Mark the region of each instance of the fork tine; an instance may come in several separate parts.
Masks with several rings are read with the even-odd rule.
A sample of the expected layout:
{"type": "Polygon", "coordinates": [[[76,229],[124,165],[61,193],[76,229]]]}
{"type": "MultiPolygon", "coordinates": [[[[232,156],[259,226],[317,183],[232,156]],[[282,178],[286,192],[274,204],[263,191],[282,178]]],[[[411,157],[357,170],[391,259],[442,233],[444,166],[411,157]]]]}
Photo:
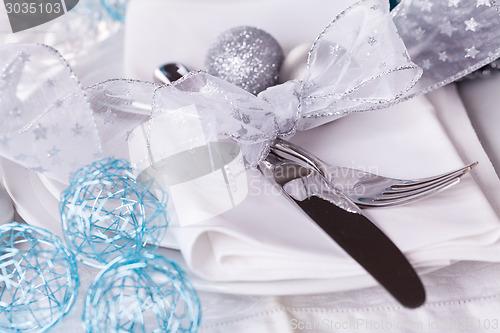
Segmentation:
{"type": "Polygon", "coordinates": [[[381,193],[386,195],[417,191],[426,188],[430,188],[448,180],[461,177],[468,173],[477,163],[476,162],[451,172],[447,173],[434,177],[426,178],[425,180],[415,181],[411,181],[411,184],[405,185],[401,186],[401,184],[395,184],[387,188],[381,193]]]}
{"type": "Polygon", "coordinates": [[[469,165],[454,172],[446,177],[423,186],[419,188],[408,191],[395,192],[391,193],[383,193],[379,196],[375,197],[372,201],[379,202],[383,202],[387,205],[399,204],[425,198],[458,183],[460,181],[461,177],[468,173],[473,167],[477,165],[477,162],[469,165]]]}
{"type": "Polygon", "coordinates": [[[410,191],[389,194],[385,193],[382,193],[378,196],[373,199],[376,201],[388,201],[392,200],[405,199],[419,196],[428,193],[434,193],[437,191],[441,190],[457,183],[460,181],[461,176],[457,177],[451,177],[445,180],[442,180],[431,185],[410,191]]]}
{"type": "Polygon", "coordinates": [[[437,180],[426,182],[428,183],[423,183],[418,186],[407,187],[403,188],[399,187],[395,189],[393,186],[390,187],[381,192],[382,195],[387,196],[393,195],[395,196],[409,194],[419,191],[423,189],[432,188],[444,182],[458,178],[462,177],[466,173],[458,173],[458,172],[445,176],[447,177],[442,177],[435,179],[437,180]]]}
{"type": "Polygon", "coordinates": [[[479,163],[475,162],[470,164],[453,171],[442,174],[437,176],[425,178],[419,180],[411,181],[404,181],[403,183],[395,184],[390,187],[392,189],[399,189],[397,188],[405,189],[409,189],[413,187],[420,187],[425,184],[438,181],[443,179],[448,178],[453,175],[460,175],[460,177],[467,173],[474,167],[479,163]]]}
{"type": "MultiPolygon", "coordinates": [[[[389,199],[379,198],[374,198],[372,203],[377,203],[377,207],[385,207],[404,204],[417,201],[417,200],[421,200],[431,196],[456,184],[460,181],[460,177],[453,180],[454,181],[447,182],[442,185],[426,191],[422,191],[419,193],[408,196],[396,198],[389,199]]],[[[365,207],[374,207],[367,203],[365,203],[360,206],[365,207]]]]}
{"type": "Polygon", "coordinates": [[[477,165],[477,161],[459,169],[436,176],[414,180],[403,180],[380,176],[366,172],[349,168],[334,166],[326,163],[319,158],[302,148],[290,142],[278,138],[271,147],[272,151],[279,155],[284,154],[289,158],[304,163],[321,174],[331,182],[332,186],[337,187],[359,206],[364,208],[375,207],[385,207],[408,203],[417,200],[425,198],[459,182],[461,177],[468,173],[471,169],[477,165]]]}

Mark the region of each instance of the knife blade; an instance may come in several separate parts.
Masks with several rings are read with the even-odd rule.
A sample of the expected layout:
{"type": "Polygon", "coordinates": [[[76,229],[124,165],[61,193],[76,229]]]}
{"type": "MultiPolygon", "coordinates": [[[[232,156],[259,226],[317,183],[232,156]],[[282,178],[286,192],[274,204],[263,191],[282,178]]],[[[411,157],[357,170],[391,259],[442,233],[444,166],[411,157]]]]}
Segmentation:
{"type": "Polygon", "coordinates": [[[398,301],[404,306],[410,308],[416,308],[425,302],[425,290],[421,281],[414,269],[400,250],[373,222],[369,220],[353,202],[340,192],[329,186],[327,181],[315,170],[270,153],[266,159],[260,164],[260,168],[264,175],[277,185],[285,196],[290,199],[355,260],[382,286],[398,301]]]}

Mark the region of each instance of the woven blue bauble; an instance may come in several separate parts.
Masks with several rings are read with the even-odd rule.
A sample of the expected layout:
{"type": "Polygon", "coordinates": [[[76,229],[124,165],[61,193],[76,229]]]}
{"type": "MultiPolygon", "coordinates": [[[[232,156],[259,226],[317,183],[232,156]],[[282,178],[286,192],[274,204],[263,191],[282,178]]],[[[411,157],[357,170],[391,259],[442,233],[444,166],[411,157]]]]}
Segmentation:
{"type": "Polygon", "coordinates": [[[9,223],[0,227],[0,332],[43,332],[52,326],[71,309],[77,296],[79,283],[76,262],[73,256],[56,236],[46,230],[20,223],[9,223]]]}
{"type": "Polygon", "coordinates": [[[173,262],[159,255],[147,253],[127,258],[118,258],[97,276],[89,288],[86,298],[83,319],[86,332],[99,333],[122,332],[196,332],[200,323],[201,313],[198,296],[184,272],[173,262]]]}
{"type": "Polygon", "coordinates": [[[137,182],[130,165],[127,161],[116,159],[105,159],[86,166],[76,172],[73,177],[68,188],[61,195],[60,211],[64,235],[67,245],[75,254],[77,259],[90,266],[97,267],[103,267],[115,258],[145,251],[155,251],[165,234],[168,222],[166,210],[166,194],[151,183],[137,182]]]}

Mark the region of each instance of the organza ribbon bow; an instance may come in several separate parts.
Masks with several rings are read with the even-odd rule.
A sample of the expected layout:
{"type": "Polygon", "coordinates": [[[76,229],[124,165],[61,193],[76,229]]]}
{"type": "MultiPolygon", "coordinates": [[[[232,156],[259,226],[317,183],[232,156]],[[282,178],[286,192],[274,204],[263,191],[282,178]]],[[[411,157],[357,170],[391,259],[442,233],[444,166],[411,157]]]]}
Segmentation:
{"type": "Polygon", "coordinates": [[[152,129],[157,115],[167,112],[174,119],[182,118],[185,107],[195,105],[207,142],[215,141],[228,137],[238,142],[247,164],[253,166],[266,156],[270,145],[276,137],[287,138],[293,136],[296,130],[305,130],[342,117],[350,113],[380,108],[394,102],[413,87],[421,75],[421,69],[412,62],[388,12],[388,5],[381,0],[364,0],[339,14],[323,31],[312,46],[303,80],[292,80],[268,89],[255,96],[238,87],[203,72],[189,74],[179,81],[159,88],[155,93],[153,106],[152,129]]]}
{"type": "MultiPolygon", "coordinates": [[[[207,142],[232,139],[238,142],[247,164],[251,167],[267,155],[269,146],[277,136],[288,138],[298,130],[307,130],[351,113],[382,108],[450,83],[500,56],[500,10],[494,0],[461,1],[457,0],[434,2],[427,0],[403,1],[391,17],[386,0],[362,0],[339,14],[318,37],[311,49],[304,79],[272,87],[255,96],[222,80],[202,72],[190,74],[174,84],[160,87],[151,84],[125,80],[104,82],[84,91],[73,73],[54,49],[38,45],[1,45],[0,60],[4,65],[0,82],[0,155],[52,178],[67,182],[68,176],[78,168],[101,157],[129,158],[127,150],[102,148],[112,141],[115,148],[125,144],[133,129],[149,121],[148,149],[170,149],[165,143],[153,140],[160,116],[182,127],[195,117],[207,142]],[[196,113],[185,113],[186,107],[194,107],[196,113]]],[[[183,138],[174,143],[183,146],[183,138]]]]}

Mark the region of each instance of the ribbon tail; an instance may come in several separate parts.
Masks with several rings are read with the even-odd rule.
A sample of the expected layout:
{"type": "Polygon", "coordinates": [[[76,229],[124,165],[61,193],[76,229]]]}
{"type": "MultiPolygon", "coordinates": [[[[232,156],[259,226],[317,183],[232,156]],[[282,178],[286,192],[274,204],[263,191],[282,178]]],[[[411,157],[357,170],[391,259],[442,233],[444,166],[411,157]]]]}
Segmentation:
{"type": "Polygon", "coordinates": [[[423,68],[423,74],[417,85],[403,98],[405,99],[429,92],[456,80],[500,57],[500,40],[499,36],[500,24],[500,8],[496,0],[453,0],[439,1],[419,0],[403,1],[393,10],[393,19],[413,61],[423,68]]]}
{"type": "Polygon", "coordinates": [[[65,183],[69,180],[70,175],[80,167],[92,162],[101,155],[101,147],[91,108],[86,98],[85,93],[76,77],[64,60],[56,50],[44,45],[16,44],[0,45],[0,64],[7,64],[1,69],[0,86],[0,155],[33,170],[65,183]]]}

